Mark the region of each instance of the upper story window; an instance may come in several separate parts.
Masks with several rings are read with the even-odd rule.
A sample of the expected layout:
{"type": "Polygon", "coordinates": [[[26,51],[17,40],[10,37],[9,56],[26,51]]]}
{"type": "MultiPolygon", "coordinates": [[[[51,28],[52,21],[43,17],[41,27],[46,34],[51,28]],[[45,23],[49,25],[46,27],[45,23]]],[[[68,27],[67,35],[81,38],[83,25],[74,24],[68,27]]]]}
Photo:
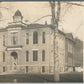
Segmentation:
{"type": "Polygon", "coordinates": [[[45,43],[45,32],[43,32],[42,35],[42,43],[45,43]]]}
{"type": "Polygon", "coordinates": [[[18,43],[18,32],[12,32],[11,35],[11,44],[13,45],[17,45],[18,43]]]}
{"type": "Polygon", "coordinates": [[[3,62],[5,62],[5,52],[3,52],[3,62]]]}
{"type": "Polygon", "coordinates": [[[29,33],[26,33],[26,44],[29,44],[29,33]]]}
{"type": "Polygon", "coordinates": [[[26,51],[26,62],[30,61],[29,60],[29,53],[30,52],[26,51]]]}
{"type": "Polygon", "coordinates": [[[3,35],[3,46],[5,46],[5,35],[3,35]]]}
{"type": "Polygon", "coordinates": [[[73,51],[72,44],[68,43],[68,52],[72,53],[73,51]]]}
{"type": "Polygon", "coordinates": [[[38,61],[38,51],[33,51],[33,61],[38,61]]]}
{"type": "Polygon", "coordinates": [[[42,53],[42,61],[45,61],[45,50],[43,50],[42,53]]]}
{"type": "Polygon", "coordinates": [[[36,32],[33,32],[33,44],[37,44],[38,42],[38,32],[34,31],[36,32]]]}

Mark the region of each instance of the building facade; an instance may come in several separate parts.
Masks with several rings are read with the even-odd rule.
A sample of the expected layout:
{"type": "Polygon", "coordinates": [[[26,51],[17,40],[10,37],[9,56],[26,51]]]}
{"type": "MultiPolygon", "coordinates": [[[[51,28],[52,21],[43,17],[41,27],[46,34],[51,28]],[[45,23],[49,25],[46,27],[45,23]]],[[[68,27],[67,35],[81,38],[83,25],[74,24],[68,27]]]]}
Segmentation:
{"type": "Polygon", "coordinates": [[[75,45],[74,47],[75,43],[72,33],[66,33],[65,39],[66,37],[65,42],[65,49],[66,53],[65,51],[66,64],[66,71],[73,71],[74,64],[74,60],[75,50],[75,45]]]}
{"type": "MultiPolygon", "coordinates": [[[[23,17],[20,11],[18,10],[17,10],[14,15],[13,18],[13,22],[9,23],[7,27],[5,28],[0,29],[0,61],[0,73],[5,72],[9,73],[13,72],[12,73],[16,72],[17,74],[20,73],[28,73],[32,74],[36,73],[43,74],[54,74],[54,47],[53,43],[54,39],[54,31],[51,25],[43,24],[45,25],[37,24],[30,24],[28,25],[23,23],[22,21],[23,17]]],[[[60,61],[59,59],[59,64],[60,72],[64,72],[66,68],[67,65],[65,64],[71,64],[71,66],[73,66],[72,61],[73,56],[72,54],[71,58],[67,59],[67,53],[65,53],[67,49],[66,48],[65,46],[67,46],[66,43],[66,34],[63,32],[59,30],[58,31],[58,43],[56,44],[58,48],[58,54],[60,61]],[[69,62],[71,63],[68,63],[69,62]]],[[[70,51],[71,53],[73,52],[71,51],[70,51]]]]}
{"type": "Polygon", "coordinates": [[[75,38],[75,55],[74,57],[75,61],[74,59],[75,63],[74,63],[76,67],[82,67],[83,69],[83,41],[79,40],[81,39],[75,38]]]}

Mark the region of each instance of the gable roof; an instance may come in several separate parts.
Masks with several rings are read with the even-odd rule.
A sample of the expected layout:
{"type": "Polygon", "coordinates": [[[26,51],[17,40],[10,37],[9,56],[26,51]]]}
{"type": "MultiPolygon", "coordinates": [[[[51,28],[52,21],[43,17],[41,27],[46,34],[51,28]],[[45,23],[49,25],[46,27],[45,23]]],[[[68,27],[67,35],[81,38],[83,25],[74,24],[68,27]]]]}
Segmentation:
{"type": "Polygon", "coordinates": [[[72,33],[66,33],[66,36],[65,37],[70,40],[73,41],[74,41],[74,39],[72,33]]]}

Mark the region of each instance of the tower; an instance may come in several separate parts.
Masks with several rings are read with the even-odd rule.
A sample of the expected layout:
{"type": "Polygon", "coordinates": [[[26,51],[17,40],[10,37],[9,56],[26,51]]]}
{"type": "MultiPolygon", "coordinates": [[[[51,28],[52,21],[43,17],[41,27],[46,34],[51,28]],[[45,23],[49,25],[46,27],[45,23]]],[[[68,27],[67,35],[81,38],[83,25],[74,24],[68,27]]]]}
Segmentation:
{"type": "Polygon", "coordinates": [[[19,22],[22,22],[23,17],[20,11],[18,10],[17,10],[14,15],[13,18],[13,22],[17,22],[15,23],[19,22]]]}

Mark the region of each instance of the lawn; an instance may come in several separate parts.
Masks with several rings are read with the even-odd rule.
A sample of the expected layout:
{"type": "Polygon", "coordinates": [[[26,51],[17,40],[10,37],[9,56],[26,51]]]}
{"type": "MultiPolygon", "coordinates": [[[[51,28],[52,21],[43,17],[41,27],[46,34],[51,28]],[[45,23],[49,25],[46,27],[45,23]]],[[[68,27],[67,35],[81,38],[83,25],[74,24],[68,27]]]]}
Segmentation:
{"type": "Polygon", "coordinates": [[[54,80],[53,79],[53,75],[39,75],[33,74],[35,75],[29,74],[12,74],[8,75],[0,75],[0,82],[13,82],[14,79],[17,79],[17,82],[20,82],[18,83],[23,82],[53,82],[54,80]]]}
{"type": "MultiPolygon", "coordinates": [[[[15,79],[18,83],[26,82],[24,83],[29,82],[55,82],[54,79],[54,75],[37,75],[33,74],[35,75],[31,74],[12,74],[8,75],[0,75],[0,82],[14,82],[15,79]]],[[[61,73],[60,76],[60,82],[83,82],[83,73],[82,72],[78,73],[80,72],[72,72],[70,73],[61,73]]]]}
{"type": "Polygon", "coordinates": [[[83,82],[83,72],[72,72],[68,73],[64,73],[60,74],[60,82],[83,82]]]}

